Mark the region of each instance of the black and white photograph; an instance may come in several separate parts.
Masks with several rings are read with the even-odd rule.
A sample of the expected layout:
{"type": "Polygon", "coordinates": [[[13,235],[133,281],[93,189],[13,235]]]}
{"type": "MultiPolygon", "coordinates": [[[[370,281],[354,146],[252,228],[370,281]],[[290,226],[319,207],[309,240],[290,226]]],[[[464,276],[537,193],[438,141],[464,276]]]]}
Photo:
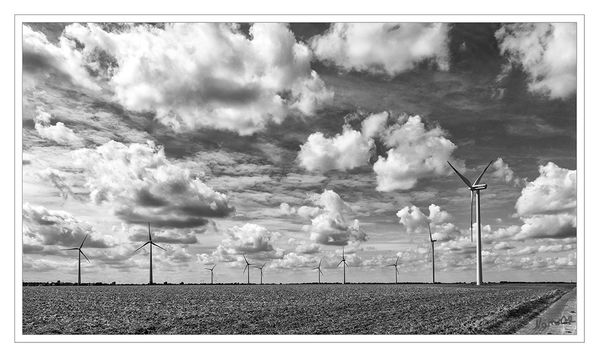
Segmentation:
{"type": "Polygon", "coordinates": [[[29,16],[16,22],[17,88],[18,177],[16,243],[19,296],[16,324],[23,338],[84,337],[160,336],[272,338],[304,336],[315,342],[343,336],[415,337],[419,335],[474,338],[494,335],[520,339],[550,338],[580,341],[582,228],[577,171],[580,167],[580,101],[582,16],[540,16],[524,22],[504,18],[457,21],[436,17],[403,18],[398,23],[374,17],[341,21],[323,15],[316,20],[190,21],[174,16],[159,22],[105,19],[89,21],[84,17],[29,16]]]}

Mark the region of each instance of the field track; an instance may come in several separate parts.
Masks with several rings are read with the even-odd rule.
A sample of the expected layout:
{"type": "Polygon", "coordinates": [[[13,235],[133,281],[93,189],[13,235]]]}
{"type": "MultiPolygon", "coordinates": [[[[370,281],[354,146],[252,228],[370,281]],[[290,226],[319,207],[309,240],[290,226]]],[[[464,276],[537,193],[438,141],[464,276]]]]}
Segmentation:
{"type": "Polygon", "coordinates": [[[540,334],[569,335],[575,335],[577,332],[577,300],[576,287],[563,296],[517,332],[517,334],[527,335],[540,334]]]}
{"type": "Polygon", "coordinates": [[[478,287],[474,285],[447,284],[429,285],[389,284],[258,285],[108,286],[24,286],[23,291],[23,334],[303,334],[329,335],[336,334],[513,334],[562,296],[574,288],[575,284],[494,284],[478,287]]]}

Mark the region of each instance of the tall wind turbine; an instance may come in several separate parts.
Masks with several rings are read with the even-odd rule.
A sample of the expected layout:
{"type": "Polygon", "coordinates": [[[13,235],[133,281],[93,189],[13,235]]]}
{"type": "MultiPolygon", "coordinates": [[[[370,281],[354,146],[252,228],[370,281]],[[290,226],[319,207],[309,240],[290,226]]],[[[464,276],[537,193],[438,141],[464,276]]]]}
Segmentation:
{"type": "Polygon", "coordinates": [[[473,235],[472,231],[473,219],[473,207],[474,201],[476,206],[476,216],[477,230],[476,228],[477,236],[476,249],[477,255],[476,259],[477,265],[477,285],[481,285],[483,283],[482,264],[482,244],[480,214],[480,191],[487,188],[487,184],[481,184],[480,181],[488,168],[493,162],[492,160],[485,168],[475,181],[472,183],[448,162],[451,167],[466,185],[471,192],[470,217],[470,225],[471,241],[473,235]]]}
{"type": "Polygon", "coordinates": [[[152,238],[150,228],[150,223],[148,223],[148,241],[146,242],[140,247],[134,251],[134,253],[141,249],[147,245],[149,244],[150,254],[149,253],[150,262],[149,281],[149,285],[150,285],[154,284],[153,279],[153,274],[152,253],[152,246],[155,246],[163,250],[166,250],[152,241],[152,238]]]}
{"type": "Polygon", "coordinates": [[[209,284],[213,284],[213,272],[216,265],[216,264],[211,268],[205,268],[203,269],[208,270],[210,271],[211,283],[209,284]]]}
{"type": "Polygon", "coordinates": [[[246,265],[245,264],[244,271],[243,270],[244,274],[247,269],[247,284],[250,284],[250,271],[249,267],[255,264],[250,264],[244,254],[243,257],[245,261],[246,265]]]}
{"type": "Polygon", "coordinates": [[[394,264],[391,264],[387,265],[388,267],[393,266],[395,270],[395,282],[397,285],[398,281],[398,268],[399,256],[398,256],[394,264]]]}
{"type": "Polygon", "coordinates": [[[342,255],[342,259],[337,266],[337,267],[343,263],[343,284],[347,283],[346,282],[346,273],[345,269],[348,264],[346,262],[344,253],[344,249],[343,247],[342,255]]]}
{"type": "Polygon", "coordinates": [[[435,258],[434,253],[435,249],[435,245],[434,245],[436,241],[432,238],[432,234],[430,226],[430,222],[428,225],[429,233],[429,239],[431,244],[432,258],[432,282],[434,285],[435,281],[435,258]]]}
{"type": "Polygon", "coordinates": [[[78,250],[78,285],[81,285],[81,255],[83,255],[88,262],[90,262],[87,256],[83,253],[82,248],[88,236],[87,233],[79,247],[63,249],[64,250],[78,250]]]}
{"type": "Polygon", "coordinates": [[[321,267],[322,259],[321,259],[318,266],[312,269],[313,270],[318,270],[318,281],[319,285],[321,282],[321,278],[320,280],[321,275],[324,275],[321,269],[321,267]]]}
{"type": "Polygon", "coordinates": [[[263,274],[263,269],[266,264],[265,262],[262,266],[255,266],[255,268],[260,270],[260,283],[262,286],[263,274]]]}

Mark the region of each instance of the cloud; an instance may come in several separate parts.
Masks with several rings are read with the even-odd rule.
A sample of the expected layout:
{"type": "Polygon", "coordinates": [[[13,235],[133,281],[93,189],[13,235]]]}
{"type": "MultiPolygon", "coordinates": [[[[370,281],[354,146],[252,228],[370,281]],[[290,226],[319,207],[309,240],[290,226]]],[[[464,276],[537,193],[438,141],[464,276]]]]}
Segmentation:
{"type": "Polygon", "coordinates": [[[61,198],[66,199],[70,196],[80,201],[80,199],[72,190],[69,184],[66,183],[65,179],[65,175],[60,171],[49,167],[44,169],[37,172],[36,175],[44,181],[49,181],[59,190],[61,198]]]}
{"type": "Polygon", "coordinates": [[[23,224],[24,232],[23,243],[28,245],[41,246],[51,246],[55,245],[67,247],[78,247],[81,243],[86,234],[90,235],[85,243],[85,247],[96,248],[106,248],[110,246],[105,241],[93,237],[93,228],[87,223],[79,220],[69,213],[65,211],[57,210],[50,210],[42,206],[29,204],[27,201],[23,206],[23,224]]]}
{"type": "Polygon", "coordinates": [[[243,263],[243,255],[245,255],[250,259],[258,259],[262,260],[269,259],[281,259],[284,255],[284,250],[277,248],[272,244],[281,237],[279,233],[270,231],[264,227],[256,224],[247,223],[242,226],[235,226],[227,231],[227,235],[211,254],[203,254],[198,257],[200,261],[204,263],[221,262],[232,262],[243,263]]]}
{"type": "Polygon", "coordinates": [[[524,224],[522,225],[520,233],[515,236],[515,239],[542,238],[566,238],[576,236],[576,216],[565,212],[564,214],[538,215],[523,218],[524,224]]]}
{"type": "MultiPolygon", "coordinates": [[[[167,229],[157,230],[151,229],[152,237],[152,241],[157,243],[180,244],[193,244],[198,242],[197,235],[204,232],[204,230],[181,231],[180,229],[167,229]]],[[[129,240],[137,242],[144,242],[148,240],[148,232],[147,226],[142,228],[138,227],[135,227],[128,232],[129,236],[129,240]]]]}
{"type": "Polygon", "coordinates": [[[321,208],[321,213],[311,220],[311,225],[309,228],[311,241],[324,245],[346,245],[352,242],[367,240],[367,235],[360,228],[359,221],[356,219],[351,222],[347,222],[343,214],[352,211],[349,207],[337,193],[331,190],[324,190],[322,194],[313,194],[310,199],[313,203],[321,208]]]}
{"type": "Polygon", "coordinates": [[[27,25],[23,25],[23,38],[22,42],[23,46],[23,69],[26,74],[39,74],[45,78],[51,73],[67,80],[75,84],[94,91],[99,91],[100,87],[89,74],[85,67],[85,62],[84,55],[77,50],[77,42],[62,35],[57,45],[50,43],[44,34],[34,31],[27,25]]]}
{"type": "Polygon", "coordinates": [[[108,203],[113,207],[117,216],[127,223],[141,223],[150,222],[156,227],[172,227],[185,228],[203,226],[209,222],[208,218],[225,217],[233,211],[225,195],[215,191],[191,173],[188,169],[172,163],[166,158],[163,147],[157,147],[152,141],[145,144],[134,143],[129,145],[111,141],[94,149],[81,149],[74,152],[76,166],[82,169],[86,179],[86,186],[90,192],[89,197],[96,204],[108,203]]]}
{"type": "Polygon", "coordinates": [[[385,145],[390,148],[387,153],[387,157],[381,157],[375,162],[373,169],[377,176],[377,190],[385,192],[396,190],[406,190],[414,188],[419,178],[442,175],[447,172],[447,163],[457,146],[445,137],[446,133],[438,126],[427,130],[420,116],[405,116],[399,118],[397,123],[386,129],[383,138],[385,145]]]}
{"type": "Polygon", "coordinates": [[[328,139],[319,131],[308,136],[307,142],[300,146],[298,157],[299,165],[310,171],[345,170],[368,165],[375,151],[386,152],[386,157],[379,156],[373,166],[377,181],[377,190],[387,192],[399,189],[406,190],[413,188],[420,178],[442,175],[447,172],[447,163],[456,147],[446,136],[446,132],[439,127],[426,128],[421,116],[399,115],[390,121],[388,112],[380,112],[366,117],[362,122],[362,131],[353,130],[348,124],[344,125],[342,133],[328,139]]]}
{"type": "Polygon", "coordinates": [[[55,142],[62,145],[73,145],[75,146],[80,145],[84,142],[80,137],[75,134],[72,129],[66,127],[62,122],[58,122],[54,125],[50,124],[51,115],[43,110],[42,108],[38,107],[36,117],[34,118],[35,128],[37,132],[41,137],[55,142]]]}
{"type": "Polygon", "coordinates": [[[507,183],[513,183],[518,186],[521,182],[521,179],[515,176],[514,172],[504,160],[501,157],[493,162],[492,167],[495,170],[491,174],[492,177],[502,180],[507,183]]]}
{"type": "Polygon", "coordinates": [[[463,233],[459,228],[449,221],[453,218],[448,212],[443,210],[439,206],[432,204],[428,207],[429,211],[429,215],[427,216],[416,206],[407,206],[399,210],[396,214],[401,225],[405,226],[408,233],[428,233],[428,225],[430,222],[433,239],[440,241],[445,241],[457,239],[463,237],[463,233]]]}
{"type": "Polygon", "coordinates": [[[373,141],[365,137],[359,132],[346,125],[343,129],[343,132],[331,138],[326,138],[322,133],[318,132],[311,134],[303,145],[300,146],[300,152],[298,155],[298,159],[301,166],[310,171],[320,171],[339,170],[343,171],[366,165],[370,157],[370,151],[374,143],[373,141]]]}
{"type": "Polygon", "coordinates": [[[564,99],[576,94],[576,43],[577,36],[575,23],[520,23],[504,25],[495,33],[501,54],[507,58],[511,66],[506,67],[505,72],[509,72],[512,67],[520,67],[528,76],[528,88],[530,92],[548,95],[552,99],[559,98],[564,99]]]}
{"type": "Polygon", "coordinates": [[[168,23],[163,28],[147,25],[131,25],[112,32],[106,31],[96,24],[73,24],[66,27],[62,38],[72,38],[81,46],[74,53],[83,63],[112,89],[115,100],[129,110],[139,112],[153,112],[159,121],[180,131],[205,127],[233,131],[243,135],[249,135],[262,130],[270,123],[281,123],[290,113],[313,115],[317,109],[332,99],[333,94],[310,66],[312,54],[306,45],[297,41],[287,25],[278,23],[255,23],[246,35],[238,25],[221,23],[168,23]]]}
{"type": "Polygon", "coordinates": [[[533,181],[528,183],[523,189],[516,203],[516,209],[518,214],[522,216],[571,211],[576,208],[576,170],[570,170],[562,168],[551,162],[543,166],[539,166],[539,176],[533,181]]]}
{"type": "Polygon", "coordinates": [[[449,64],[448,35],[449,25],[441,23],[334,23],[324,34],[315,36],[309,41],[317,58],[326,63],[331,63],[346,71],[352,70],[392,76],[411,70],[421,63],[426,62],[433,63],[443,70],[449,70],[449,64]]]}

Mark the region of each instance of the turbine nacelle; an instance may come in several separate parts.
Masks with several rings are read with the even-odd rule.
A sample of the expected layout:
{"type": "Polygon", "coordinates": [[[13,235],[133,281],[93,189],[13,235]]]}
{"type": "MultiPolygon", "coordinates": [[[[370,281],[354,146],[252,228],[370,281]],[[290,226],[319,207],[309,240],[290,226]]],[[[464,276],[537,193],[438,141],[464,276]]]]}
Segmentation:
{"type": "Polygon", "coordinates": [[[487,188],[487,184],[477,184],[470,187],[471,192],[472,191],[483,190],[487,188]]]}

